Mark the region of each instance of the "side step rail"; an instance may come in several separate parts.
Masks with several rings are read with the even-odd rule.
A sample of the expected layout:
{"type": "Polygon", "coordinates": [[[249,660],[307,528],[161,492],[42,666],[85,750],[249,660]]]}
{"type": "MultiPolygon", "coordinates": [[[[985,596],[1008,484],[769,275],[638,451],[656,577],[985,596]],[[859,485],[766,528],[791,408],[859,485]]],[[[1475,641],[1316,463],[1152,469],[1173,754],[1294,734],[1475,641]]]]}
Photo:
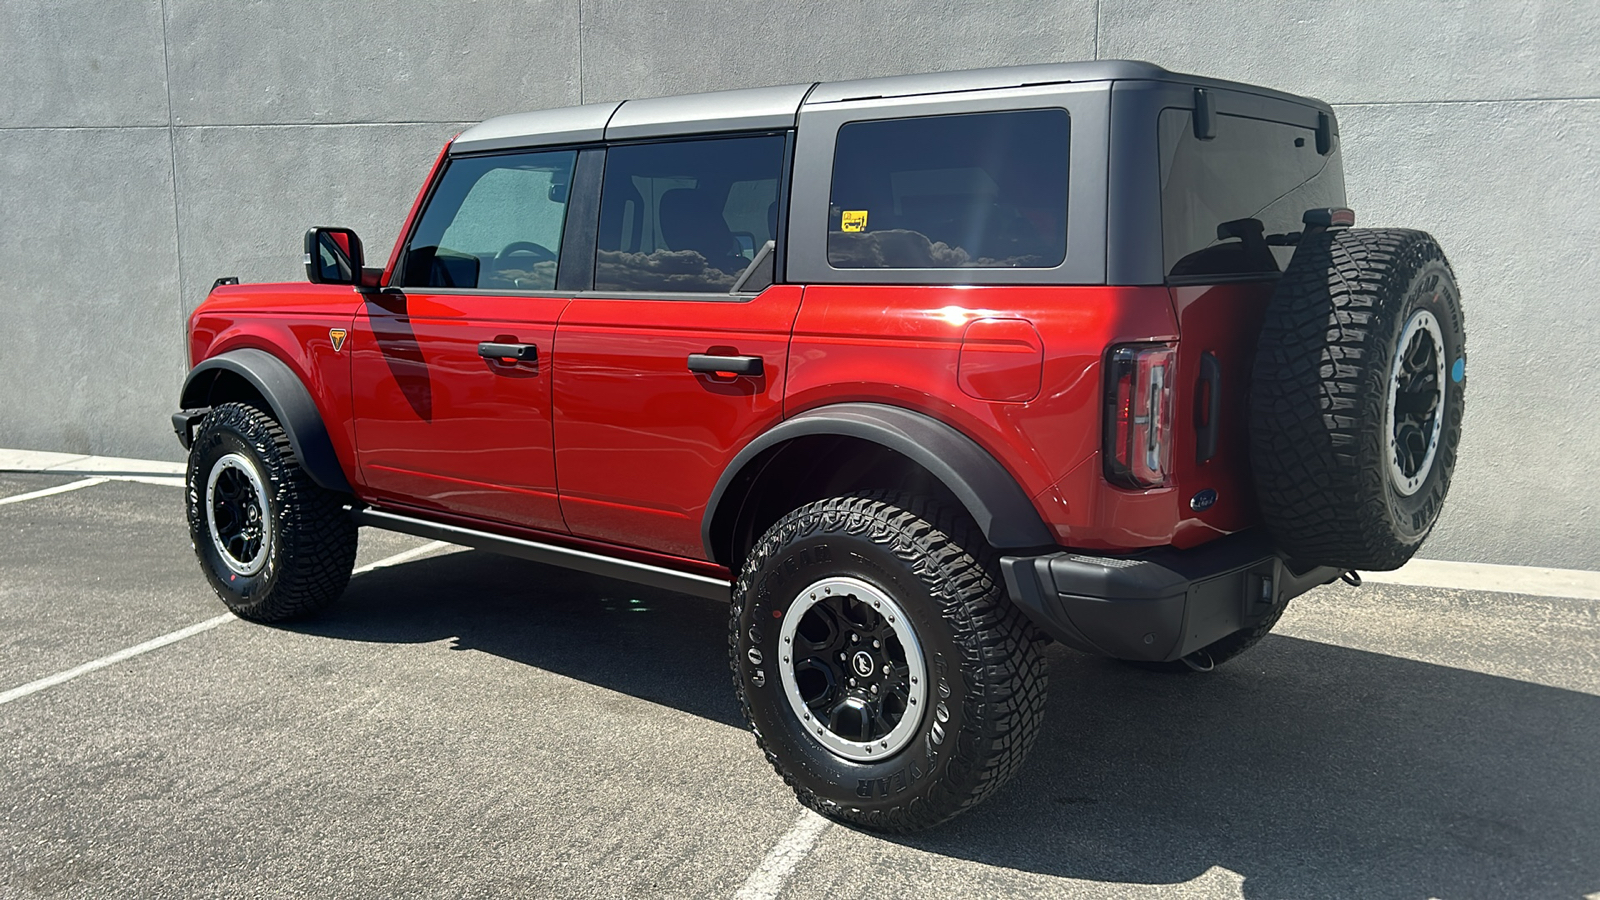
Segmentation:
{"type": "Polygon", "coordinates": [[[615,558],[581,550],[486,532],[455,525],[438,523],[400,514],[368,508],[358,508],[351,511],[352,519],[359,524],[489,551],[542,563],[711,599],[727,601],[731,599],[731,585],[728,581],[708,576],[682,572],[650,564],[615,558]]]}

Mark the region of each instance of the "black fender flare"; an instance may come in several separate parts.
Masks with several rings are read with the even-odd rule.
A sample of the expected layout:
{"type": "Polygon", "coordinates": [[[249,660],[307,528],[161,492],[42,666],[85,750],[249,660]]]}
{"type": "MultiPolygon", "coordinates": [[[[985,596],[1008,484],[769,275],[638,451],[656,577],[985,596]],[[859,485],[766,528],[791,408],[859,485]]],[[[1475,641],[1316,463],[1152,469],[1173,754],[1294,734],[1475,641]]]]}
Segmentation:
{"type": "Polygon", "coordinates": [[[285,431],[296,458],[313,481],[327,489],[347,493],[352,491],[321,416],[308,390],[293,370],[280,359],[265,351],[253,348],[240,348],[209,358],[194,367],[186,377],[180,396],[180,408],[189,409],[211,406],[211,387],[222,372],[232,373],[245,380],[265,399],[273,416],[285,431]]]}
{"type": "Polygon", "coordinates": [[[919,464],[947,487],[971,515],[990,545],[998,549],[1028,549],[1054,546],[1056,542],[1025,491],[993,455],[950,424],[909,409],[876,403],[841,403],[802,412],[772,427],[741,450],[722,473],[709,499],[702,522],[702,540],[708,560],[719,559],[713,540],[713,526],[723,505],[725,493],[764,452],[793,439],[813,435],[847,436],[878,444],[919,464]]]}

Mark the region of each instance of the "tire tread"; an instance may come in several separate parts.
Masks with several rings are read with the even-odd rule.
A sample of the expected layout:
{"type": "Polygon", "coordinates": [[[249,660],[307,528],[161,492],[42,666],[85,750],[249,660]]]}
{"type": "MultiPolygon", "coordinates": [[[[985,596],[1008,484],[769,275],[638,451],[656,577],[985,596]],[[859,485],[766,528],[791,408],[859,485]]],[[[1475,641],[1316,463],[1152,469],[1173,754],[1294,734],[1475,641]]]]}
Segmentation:
{"type": "Polygon", "coordinates": [[[1048,671],[1033,624],[1002,595],[995,556],[968,515],[922,496],[888,491],[876,491],[813,502],[786,515],[757,542],[740,573],[730,614],[730,663],[740,706],[767,760],[806,806],[826,816],[877,831],[902,833],[921,830],[941,823],[982,802],[1016,774],[1040,733],[1047,690],[1048,671]],[[847,807],[820,796],[801,784],[757,729],[740,674],[740,618],[754,578],[765,561],[781,553],[793,541],[820,531],[841,531],[874,541],[904,561],[926,584],[955,635],[967,688],[962,732],[955,737],[953,756],[929,791],[902,807],[869,810],[847,807]]]}
{"type": "MultiPolygon", "coordinates": [[[[1385,570],[1401,566],[1425,539],[1432,524],[1414,536],[1399,535],[1390,523],[1382,427],[1386,415],[1390,326],[1403,309],[1412,276],[1432,261],[1449,266],[1437,243],[1424,232],[1406,229],[1340,229],[1304,238],[1276,289],[1261,332],[1251,381],[1250,455],[1258,502],[1266,526],[1282,549],[1297,561],[1350,569],[1385,570]]],[[[1442,440],[1437,463],[1448,488],[1455,440],[1454,431],[1442,440]]]]}
{"type": "Polygon", "coordinates": [[[271,587],[251,602],[233,595],[209,567],[201,542],[210,538],[200,491],[207,474],[198,471],[201,454],[191,451],[188,479],[188,517],[196,552],[218,594],[237,616],[259,622],[276,622],[311,616],[341,596],[352,574],[359,532],[344,510],[345,496],[318,486],[298,463],[286,432],[276,420],[257,408],[239,403],[226,403],[208,412],[194,443],[196,449],[222,432],[231,432],[251,447],[266,463],[265,479],[274,495],[274,540],[281,544],[271,587]]]}

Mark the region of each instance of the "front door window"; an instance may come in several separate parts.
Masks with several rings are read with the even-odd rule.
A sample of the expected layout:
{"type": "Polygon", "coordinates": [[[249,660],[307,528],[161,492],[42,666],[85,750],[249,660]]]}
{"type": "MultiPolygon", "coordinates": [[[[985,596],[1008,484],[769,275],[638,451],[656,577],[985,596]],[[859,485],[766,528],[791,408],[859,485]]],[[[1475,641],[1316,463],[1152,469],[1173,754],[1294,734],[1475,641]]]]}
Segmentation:
{"type": "Polygon", "coordinates": [[[575,150],[510,154],[454,160],[440,182],[408,246],[402,281],[403,287],[463,288],[502,291],[548,291],[553,289],[576,154],[575,150]]]}

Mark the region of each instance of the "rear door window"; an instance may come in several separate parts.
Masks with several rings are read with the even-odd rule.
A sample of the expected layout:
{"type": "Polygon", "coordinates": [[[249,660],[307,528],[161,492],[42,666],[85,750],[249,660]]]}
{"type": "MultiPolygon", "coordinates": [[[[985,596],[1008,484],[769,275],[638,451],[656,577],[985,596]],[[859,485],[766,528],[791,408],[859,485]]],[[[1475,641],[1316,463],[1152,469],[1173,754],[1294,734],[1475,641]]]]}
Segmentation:
{"type": "Polygon", "coordinates": [[[1166,109],[1159,116],[1164,257],[1169,277],[1180,279],[1277,274],[1282,271],[1294,251],[1286,235],[1303,230],[1301,215],[1309,208],[1345,206],[1345,191],[1336,138],[1327,156],[1318,153],[1315,129],[1231,115],[1218,115],[1214,139],[1195,138],[1190,110],[1166,109]]]}
{"type": "Polygon", "coordinates": [[[576,151],[564,150],[453,159],[431,198],[407,248],[402,284],[411,287],[464,288],[510,291],[548,291],[554,288],[576,151]]]}
{"type": "Polygon", "coordinates": [[[1052,268],[1065,260],[1069,115],[1060,108],[850,122],[840,128],[836,142],[828,223],[828,262],[834,268],[1052,268]]]}
{"type": "Polygon", "coordinates": [[[781,135],[752,136],[612,146],[608,151],[601,197],[595,288],[606,292],[728,292],[765,243],[776,238],[779,188],[787,138],[781,135]]]}

